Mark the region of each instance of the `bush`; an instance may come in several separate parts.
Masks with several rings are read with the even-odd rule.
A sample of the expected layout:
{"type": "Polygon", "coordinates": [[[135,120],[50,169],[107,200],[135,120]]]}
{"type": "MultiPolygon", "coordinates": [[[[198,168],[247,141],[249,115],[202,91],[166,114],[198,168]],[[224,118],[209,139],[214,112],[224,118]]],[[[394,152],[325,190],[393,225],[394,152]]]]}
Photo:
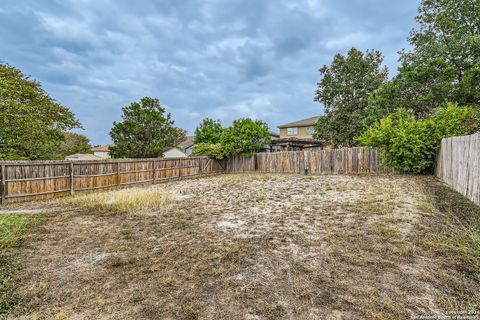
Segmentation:
{"type": "Polygon", "coordinates": [[[224,158],[224,156],[221,145],[220,144],[206,143],[201,143],[194,145],[193,149],[192,154],[196,156],[206,156],[220,160],[224,158]]]}
{"type": "Polygon", "coordinates": [[[479,113],[477,109],[470,107],[460,107],[449,102],[445,107],[438,108],[424,118],[417,119],[410,113],[404,109],[400,109],[377,122],[360,136],[356,139],[363,145],[374,147],[380,150],[384,165],[401,172],[425,172],[432,169],[442,138],[458,135],[471,134],[479,129],[479,113]]]}

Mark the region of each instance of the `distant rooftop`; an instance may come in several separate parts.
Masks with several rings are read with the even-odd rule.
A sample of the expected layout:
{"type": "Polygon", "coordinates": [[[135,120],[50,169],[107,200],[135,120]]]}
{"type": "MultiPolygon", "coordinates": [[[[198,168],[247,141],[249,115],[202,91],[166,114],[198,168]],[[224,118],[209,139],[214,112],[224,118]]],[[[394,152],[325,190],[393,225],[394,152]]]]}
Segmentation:
{"type": "Polygon", "coordinates": [[[110,145],[104,145],[102,146],[96,146],[92,148],[91,149],[92,152],[108,152],[110,147],[112,146],[110,145]]]}
{"type": "Polygon", "coordinates": [[[276,132],[272,131],[269,131],[270,136],[274,138],[279,138],[280,136],[280,134],[276,132]]]}
{"type": "Polygon", "coordinates": [[[313,126],[317,122],[320,117],[321,116],[316,116],[293,122],[281,125],[278,126],[278,128],[297,127],[313,126]]]}
{"type": "Polygon", "coordinates": [[[65,157],[65,160],[70,160],[74,161],[79,160],[77,161],[86,160],[102,160],[102,158],[98,156],[91,154],[82,154],[79,153],[75,154],[69,155],[65,157]]]}
{"type": "Polygon", "coordinates": [[[193,145],[194,136],[186,136],[186,138],[183,142],[179,143],[177,147],[184,150],[188,148],[193,145]]]}

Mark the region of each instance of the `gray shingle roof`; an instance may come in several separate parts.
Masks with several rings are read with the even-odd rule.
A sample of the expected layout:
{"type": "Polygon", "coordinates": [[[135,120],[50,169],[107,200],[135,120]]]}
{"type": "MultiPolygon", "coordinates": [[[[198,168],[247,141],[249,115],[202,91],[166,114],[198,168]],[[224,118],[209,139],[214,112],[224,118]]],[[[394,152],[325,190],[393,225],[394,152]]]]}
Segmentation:
{"type": "Polygon", "coordinates": [[[177,147],[183,150],[184,150],[193,145],[193,142],[194,136],[187,136],[185,140],[183,142],[179,143],[177,147]]]}
{"type": "Polygon", "coordinates": [[[293,122],[277,126],[279,127],[277,128],[296,127],[313,126],[317,122],[320,117],[321,116],[316,116],[293,122]]]}

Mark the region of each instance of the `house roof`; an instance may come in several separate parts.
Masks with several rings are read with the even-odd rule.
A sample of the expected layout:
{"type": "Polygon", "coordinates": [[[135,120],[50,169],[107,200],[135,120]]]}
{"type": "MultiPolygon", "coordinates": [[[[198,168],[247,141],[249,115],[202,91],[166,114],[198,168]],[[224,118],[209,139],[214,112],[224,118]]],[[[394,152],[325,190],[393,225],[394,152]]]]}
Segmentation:
{"type": "Polygon", "coordinates": [[[91,149],[92,152],[108,152],[110,147],[112,146],[110,145],[104,145],[102,146],[96,146],[92,148],[91,149]]]}
{"type": "Polygon", "coordinates": [[[75,154],[69,155],[65,157],[65,160],[102,160],[102,157],[97,156],[92,154],[82,154],[79,153],[75,154]]]}
{"type": "Polygon", "coordinates": [[[183,142],[179,143],[177,147],[181,149],[182,150],[184,150],[193,145],[194,136],[187,136],[185,140],[183,142]]]}
{"type": "Polygon", "coordinates": [[[181,149],[177,147],[169,147],[171,148],[166,148],[164,151],[163,157],[166,158],[172,158],[172,157],[171,153],[175,151],[176,151],[182,154],[182,156],[177,155],[173,154],[173,157],[188,157],[188,155],[181,149]]]}
{"type": "Polygon", "coordinates": [[[325,142],[322,140],[315,139],[309,138],[299,138],[290,137],[286,138],[281,138],[273,140],[272,139],[272,144],[275,145],[306,145],[319,146],[323,146],[325,142]]]}
{"type": "Polygon", "coordinates": [[[279,138],[280,136],[280,134],[276,132],[273,131],[269,131],[270,136],[273,138],[279,138]]]}
{"type": "Polygon", "coordinates": [[[321,116],[315,116],[309,118],[300,120],[293,122],[277,126],[279,127],[277,128],[296,127],[313,126],[317,122],[320,117],[321,116]]]}

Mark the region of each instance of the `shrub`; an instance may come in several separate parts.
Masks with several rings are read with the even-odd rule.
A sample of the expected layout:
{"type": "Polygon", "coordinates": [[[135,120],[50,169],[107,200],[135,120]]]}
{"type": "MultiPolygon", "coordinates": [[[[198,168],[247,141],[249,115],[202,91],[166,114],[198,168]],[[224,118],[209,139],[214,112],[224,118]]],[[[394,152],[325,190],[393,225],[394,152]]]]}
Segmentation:
{"type": "Polygon", "coordinates": [[[440,144],[441,139],[450,136],[470,134],[479,129],[479,113],[477,109],[468,106],[460,107],[448,102],[446,106],[437,108],[424,118],[417,119],[410,113],[404,109],[400,109],[377,122],[360,136],[356,139],[363,145],[379,148],[385,166],[389,167],[401,172],[424,172],[432,169],[440,144]]]}

